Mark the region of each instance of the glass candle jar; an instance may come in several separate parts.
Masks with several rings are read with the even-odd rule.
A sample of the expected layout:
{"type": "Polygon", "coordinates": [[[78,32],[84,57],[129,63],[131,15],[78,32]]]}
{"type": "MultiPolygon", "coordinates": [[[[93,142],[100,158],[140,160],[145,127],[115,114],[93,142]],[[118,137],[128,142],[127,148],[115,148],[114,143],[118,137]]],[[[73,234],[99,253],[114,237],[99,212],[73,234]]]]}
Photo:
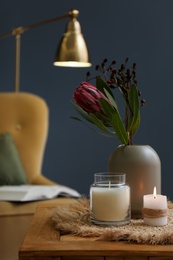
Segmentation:
{"type": "Polygon", "coordinates": [[[131,219],[130,198],[130,187],[126,183],[126,174],[122,173],[107,172],[103,173],[94,173],[94,182],[90,188],[90,214],[91,222],[98,225],[107,225],[105,226],[112,225],[120,225],[129,224],[131,219]]]}

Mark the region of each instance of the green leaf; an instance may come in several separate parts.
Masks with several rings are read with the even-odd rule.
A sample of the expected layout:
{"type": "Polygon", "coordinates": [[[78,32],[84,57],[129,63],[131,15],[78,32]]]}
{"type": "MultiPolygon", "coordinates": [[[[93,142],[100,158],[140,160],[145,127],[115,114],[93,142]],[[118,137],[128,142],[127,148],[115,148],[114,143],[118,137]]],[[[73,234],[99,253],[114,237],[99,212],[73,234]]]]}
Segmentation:
{"type": "Polygon", "coordinates": [[[101,77],[97,77],[96,80],[96,86],[98,90],[102,92],[102,93],[106,95],[105,90],[106,88],[107,91],[112,97],[114,100],[114,96],[110,88],[106,83],[101,77]]]}
{"type": "Polygon", "coordinates": [[[88,113],[86,112],[79,106],[73,101],[71,101],[74,107],[78,113],[88,121],[92,123],[92,120],[90,118],[88,113]]]}
{"type": "Polygon", "coordinates": [[[105,113],[110,120],[111,122],[112,118],[112,114],[114,113],[115,109],[112,105],[108,103],[109,102],[104,99],[102,98],[101,97],[100,102],[105,113]]]}
{"type": "Polygon", "coordinates": [[[137,129],[139,126],[140,120],[140,115],[139,111],[140,109],[139,98],[137,86],[134,84],[132,84],[128,93],[129,99],[129,103],[131,110],[130,114],[130,119],[128,125],[128,131],[132,133],[134,133],[137,129]]]}
{"type": "Polygon", "coordinates": [[[82,122],[82,120],[76,117],[72,116],[69,118],[71,118],[78,121],[82,122]]]}
{"type": "Polygon", "coordinates": [[[109,118],[106,116],[98,112],[95,113],[95,114],[97,118],[101,120],[105,126],[110,127],[112,126],[112,124],[109,118]]]}
{"type": "Polygon", "coordinates": [[[118,112],[116,110],[115,112],[112,116],[112,123],[116,134],[120,141],[126,145],[127,145],[129,140],[128,141],[129,137],[128,139],[128,134],[125,129],[123,122],[118,112]]]}
{"type": "Polygon", "coordinates": [[[114,107],[105,100],[103,99],[100,100],[100,101],[105,112],[110,119],[110,122],[111,120],[115,132],[120,141],[125,144],[128,144],[128,135],[124,126],[123,122],[119,113],[114,107]]]}
{"type": "Polygon", "coordinates": [[[114,98],[112,96],[107,90],[107,89],[104,88],[104,91],[107,97],[110,101],[113,106],[114,106],[117,111],[118,111],[118,107],[116,102],[114,98]]]}
{"type": "Polygon", "coordinates": [[[98,119],[94,114],[90,113],[89,115],[91,120],[92,120],[93,123],[103,131],[106,132],[110,132],[108,128],[101,122],[102,121],[98,119]]]}
{"type": "Polygon", "coordinates": [[[88,128],[97,133],[103,135],[107,137],[114,137],[115,135],[115,133],[109,130],[109,132],[104,133],[106,132],[101,132],[96,129],[93,128],[80,119],[76,117],[70,116],[72,117],[69,117],[73,119],[81,122],[88,127],[88,128]]]}
{"type": "MultiPolygon", "coordinates": [[[[95,125],[100,129],[105,132],[112,134],[114,133],[108,129],[94,114],[85,112],[82,108],[77,105],[73,100],[72,102],[73,105],[77,111],[82,117],[91,123],[95,125]]],[[[72,116],[71,118],[84,123],[82,120],[76,117],[74,117],[72,116]]]]}
{"type": "Polygon", "coordinates": [[[140,123],[140,112],[139,110],[138,115],[136,122],[133,127],[130,133],[131,137],[132,136],[135,134],[139,127],[140,123]]]}

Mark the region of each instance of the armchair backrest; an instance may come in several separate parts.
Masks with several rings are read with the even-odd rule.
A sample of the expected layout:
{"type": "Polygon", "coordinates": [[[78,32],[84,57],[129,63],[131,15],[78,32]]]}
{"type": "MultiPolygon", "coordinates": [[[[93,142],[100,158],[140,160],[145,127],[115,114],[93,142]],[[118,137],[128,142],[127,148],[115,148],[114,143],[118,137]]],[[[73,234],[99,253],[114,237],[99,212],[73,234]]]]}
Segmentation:
{"type": "Polygon", "coordinates": [[[0,92],[0,133],[4,133],[8,132],[12,135],[14,142],[16,146],[24,168],[26,172],[29,183],[32,183],[37,176],[41,174],[43,159],[45,150],[45,146],[47,141],[49,118],[49,112],[48,107],[44,99],[36,95],[30,93],[20,92],[0,92]]]}

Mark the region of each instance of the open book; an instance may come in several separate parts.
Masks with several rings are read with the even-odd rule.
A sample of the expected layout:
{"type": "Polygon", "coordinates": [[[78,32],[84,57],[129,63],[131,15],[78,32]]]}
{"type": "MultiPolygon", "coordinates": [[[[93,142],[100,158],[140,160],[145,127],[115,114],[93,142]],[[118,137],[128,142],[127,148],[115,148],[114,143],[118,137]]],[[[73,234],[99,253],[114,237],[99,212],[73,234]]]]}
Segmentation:
{"type": "Polygon", "coordinates": [[[23,202],[28,201],[43,200],[55,198],[59,196],[82,197],[81,196],[76,190],[75,190],[65,186],[59,185],[52,185],[54,186],[48,185],[20,185],[16,186],[1,186],[0,189],[0,201],[18,201],[23,202]]]}

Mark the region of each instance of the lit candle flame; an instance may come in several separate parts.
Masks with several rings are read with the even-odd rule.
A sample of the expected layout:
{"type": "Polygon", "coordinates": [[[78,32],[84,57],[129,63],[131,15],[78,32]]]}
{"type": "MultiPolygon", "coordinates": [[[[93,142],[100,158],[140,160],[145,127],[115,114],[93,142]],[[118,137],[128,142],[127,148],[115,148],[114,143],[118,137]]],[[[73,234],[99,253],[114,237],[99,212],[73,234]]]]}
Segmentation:
{"type": "Polygon", "coordinates": [[[155,185],[153,192],[153,197],[156,198],[156,187],[155,185]]]}

